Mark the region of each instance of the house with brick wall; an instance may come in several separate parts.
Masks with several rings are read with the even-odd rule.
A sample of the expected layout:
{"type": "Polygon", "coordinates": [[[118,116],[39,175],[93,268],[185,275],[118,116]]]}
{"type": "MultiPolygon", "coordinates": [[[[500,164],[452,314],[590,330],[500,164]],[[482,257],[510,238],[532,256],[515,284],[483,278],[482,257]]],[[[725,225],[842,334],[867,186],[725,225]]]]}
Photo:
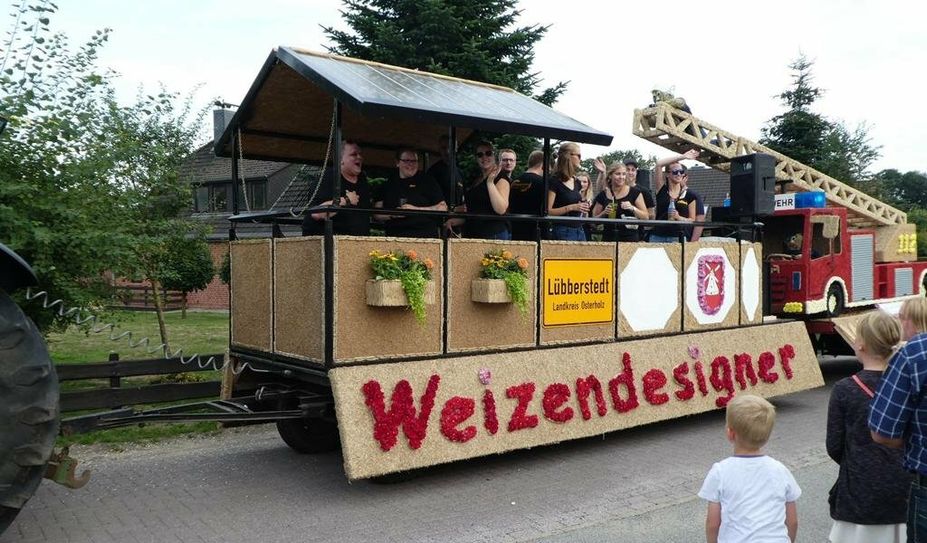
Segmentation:
{"type": "MultiPolygon", "coordinates": [[[[232,158],[216,157],[214,150],[214,141],[210,141],[196,150],[181,166],[180,177],[191,186],[190,220],[205,224],[208,228],[207,239],[215,266],[219,270],[228,251],[230,223],[227,218],[233,213],[232,190],[238,190],[239,212],[293,208],[292,193],[303,193],[318,175],[318,166],[255,160],[239,160],[238,179],[232,179],[232,158]]],[[[229,287],[222,283],[217,273],[206,289],[188,294],[188,307],[203,309],[228,309],[229,287]]],[[[236,237],[270,237],[270,226],[239,224],[236,228],[236,237]]],[[[230,110],[214,110],[214,138],[220,136],[232,114],[230,110]]],[[[289,227],[283,229],[287,235],[299,235],[299,228],[289,227]]]]}

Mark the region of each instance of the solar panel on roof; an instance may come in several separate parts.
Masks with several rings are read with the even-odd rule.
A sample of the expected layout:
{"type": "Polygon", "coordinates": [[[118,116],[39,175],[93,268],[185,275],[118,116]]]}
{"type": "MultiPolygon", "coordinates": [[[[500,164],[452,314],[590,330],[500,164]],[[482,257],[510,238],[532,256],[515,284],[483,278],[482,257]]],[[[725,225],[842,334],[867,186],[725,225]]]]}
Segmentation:
{"type": "Polygon", "coordinates": [[[605,145],[611,144],[612,136],[588,126],[508,88],[359,60],[281,47],[272,52],[234,117],[217,143],[216,152],[221,156],[231,156],[231,142],[237,129],[242,136],[244,156],[268,160],[309,161],[319,160],[325,149],[319,146],[327,140],[334,99],[343,104],[343,127],[353,127],[354,133],[345,132],[345,136],[357,140],[368,149],[390,150],[401,144],[434,151],[436,138],[451,126],[458,128],[458,137],[465,137],[475,130],[605,145]]]}

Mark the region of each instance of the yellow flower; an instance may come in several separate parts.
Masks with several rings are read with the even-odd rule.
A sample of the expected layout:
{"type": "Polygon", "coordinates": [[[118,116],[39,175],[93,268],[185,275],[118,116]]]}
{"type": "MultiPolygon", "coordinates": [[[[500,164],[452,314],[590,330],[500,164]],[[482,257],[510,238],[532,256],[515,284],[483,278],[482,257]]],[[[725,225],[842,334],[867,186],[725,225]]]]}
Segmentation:
{"type": "Polygon", "coordinates": [[[487,258],[483,258],[481,261],[481,265],[485,267],[486,266],[490,265],[490,260],[487,258]]]}
{"type": "Polygon", "coordinates": [[[504,250],[503,252],[502,250],[501,256],[503,259],[507,259],[507,260],[512,258],[512,254],[510,251],[506,250],[504,250]]]}

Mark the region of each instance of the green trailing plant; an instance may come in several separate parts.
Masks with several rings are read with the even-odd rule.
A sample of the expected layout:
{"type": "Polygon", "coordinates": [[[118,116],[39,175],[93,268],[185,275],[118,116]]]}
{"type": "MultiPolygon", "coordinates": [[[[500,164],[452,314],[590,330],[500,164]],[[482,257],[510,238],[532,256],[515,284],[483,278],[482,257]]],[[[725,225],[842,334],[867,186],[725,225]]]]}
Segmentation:
{"type": "Polygon", "coordinates": [[[425,303],[424,296],[427,283],[431,278],[431,272],[435,263],[429,258],[420,258],[414,250],[382,252],[375,250],[369,253],[371,267],[376,281],[385,280],[399,280],[408,299],[410,308],[420,324],[425,324],[425,303]]]}
{"type": "Polygon", "coordinates": [[[528,284],[527,275],[528,261],[522,257],[514,257],[509,250],[498,250],[485,253],[481,261],[480,277],[486,279],[500,279],[505,282],[508,293],[523,315],[527,315],[528,307],[528,284]]]}

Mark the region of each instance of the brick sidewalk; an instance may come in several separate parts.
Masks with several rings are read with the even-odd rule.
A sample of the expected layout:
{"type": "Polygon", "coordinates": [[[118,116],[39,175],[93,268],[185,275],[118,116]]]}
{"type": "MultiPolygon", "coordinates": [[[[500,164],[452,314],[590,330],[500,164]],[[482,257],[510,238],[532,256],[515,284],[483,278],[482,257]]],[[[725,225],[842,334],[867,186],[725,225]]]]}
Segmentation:
{"type": "MultiPolygon", "coordinates": [[[[691,500],[712,463],[731,453],[723,436],[723,413],[715,412],[568,443],[459,462],[419,471],[413,479],[400,484],[348,483],[343,474],[340,454],[298,455],[285,446],[271,426],[229,430],[218,436],[175,440],[148,446],[133,446],[124,452],[104,452],[77,447],[72,453],[95,471],[88,486],[75,492],[45,481],[0,543],[68,542],[246,542],[284,540],[311,542],[336,541],[506,542],[525,541],[638,515],[691,500]]],[[[776,400],[781,415],[768,452],[793,468],[823,462],[823,436],[829,386],[776,400]]]]}

